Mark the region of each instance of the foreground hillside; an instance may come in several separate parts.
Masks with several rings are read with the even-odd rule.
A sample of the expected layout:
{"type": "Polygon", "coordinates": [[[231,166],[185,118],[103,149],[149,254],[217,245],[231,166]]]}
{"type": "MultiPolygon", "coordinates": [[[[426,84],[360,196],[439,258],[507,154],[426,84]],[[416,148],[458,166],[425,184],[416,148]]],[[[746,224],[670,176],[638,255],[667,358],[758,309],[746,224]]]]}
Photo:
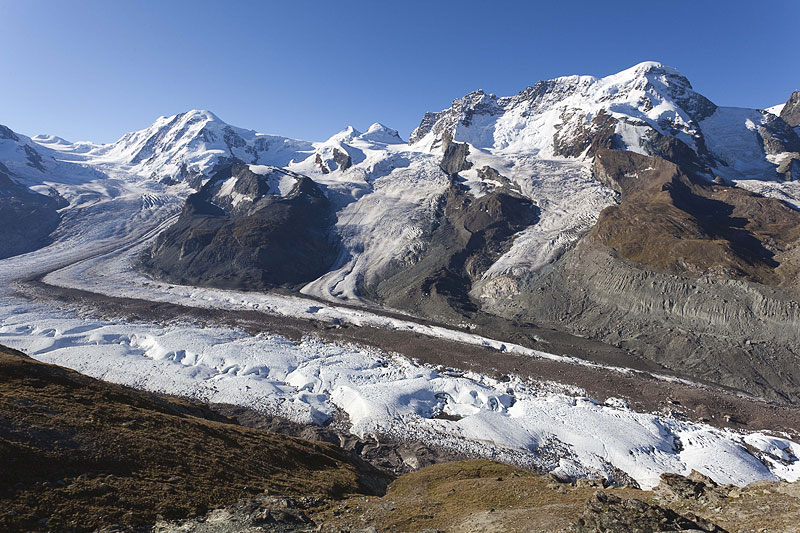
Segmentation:
{"type": "Polygon", "coordinates": [[[59,367],[36,362],[21,353],[0,347],[0,465],[0,530],[9,531],[37,529],[62,531],[91,530],[113,524],[140,526],[154,523],[158,515],[168,518],[182,518],[268,490],[294,496],[335,497],[368,491],[367,484],[384,479],[364,466],[356,466],[341,449],[326,443],[316,443],[234,425],[206,408],[183,401],[167,399],[99,381],[59,367]]]}
{"type": "Polygon", "coordinates": [[[797,531],[800,514],[800,484],[782,482],[757,482],[745,487],[718,484],[694,471],[689,477],[666,473],[652,492],[621,485],[608,486],[603,479],[580,479],[574,482],[486,460],[470,460],[438,464],[399,477],[385,490],[389,477],[327,442],[313,442],[236,425],[207,406],[166,398],[98,381],[59,367],[36,362],[21,353],[0,346],[0,426],[0,457],[4,474],[0,481],[0,527],[5,531],[38,530],[61,531],[157,531],[161,532],[418,531],[462,532],[467,531],[616,531],[797,531]]]}

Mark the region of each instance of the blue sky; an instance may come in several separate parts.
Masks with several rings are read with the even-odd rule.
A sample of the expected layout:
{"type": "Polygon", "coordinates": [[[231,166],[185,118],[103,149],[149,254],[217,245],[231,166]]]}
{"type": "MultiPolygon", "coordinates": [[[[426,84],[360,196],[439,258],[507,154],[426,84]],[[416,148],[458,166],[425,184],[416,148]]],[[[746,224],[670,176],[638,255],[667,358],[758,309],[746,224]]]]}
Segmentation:
{"type": "Polygon", "coordinates": [[[342,0],[322,2],[286,1],[84,1],[0,0],[0,22],[4,31],[0,48],[0,122],[23,134],[51,133],[73,140],[113,141],[126,132],[148,126],[156,117],[195,108],[209,109],[233,125],[310,140],[322,140],[349,124],[363,130],[376,120],[398,129],[405,138],[426,111],[444,109],[454,99],[478,88],[501,95],[513,94],[536,81],[566,74],[608,75],[644,60],[656,60],[679,68],[698,90],[720,105],[764,107],[785,101],[792,90],[800,89],[800,60],[797,33],[800,5],[796,0],[755,1],[674,0],[670,2],[614,1],[506,2],[441,1],[361,2],[342,0]]]}

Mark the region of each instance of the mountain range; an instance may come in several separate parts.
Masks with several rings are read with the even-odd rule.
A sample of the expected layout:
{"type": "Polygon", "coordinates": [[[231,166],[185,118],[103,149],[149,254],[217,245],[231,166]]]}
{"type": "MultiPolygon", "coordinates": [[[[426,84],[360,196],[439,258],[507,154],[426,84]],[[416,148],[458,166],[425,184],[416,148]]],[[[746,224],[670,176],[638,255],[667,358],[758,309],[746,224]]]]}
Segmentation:
{"type": "Polygon", "coordinates": [[[180,284],[250,290],[285,288],[327,300],[388,308],[447,323],[469,323],[477,329],[504,326],[522,332],[531,324],[597,340],[653,362],[677,374],[730,387],[772,400],[800,402],[800,376],[793,347],[797,345],[800,217],[800,97],[795,92],[785,105],[766,110],[720,107],[696,91],[676,69],[649,61],[608,77],[570,76],[539,82],[508,98],[477,91],[455,100],[449,109],[427,113],[405,143],[396,131],[376,122],[364,134],[350,126],[323,142],[302,141],[230,126],[209,111],[192,111],[158,119],[147,129],[127,134],[113,144],[73,143],[47,134],[31,138],[0,128],[0,187],[5,237],[0,253],[4,258],[51,243],[64,214],[144,186],[186,200],[181,216],[157,238],[141,259],[142,268],[159,278],[180,284]]]}
{"type": "MultiPolygon", "coordinates": [[[[4,405],[16,428],[6,445],[18,482],[7,482],[17,515],[0,514],[0,523],[41,524],[38,510],[62,521],[79,520],[74,501],[65,513],[49,510],[87,480],[25,425],[30,419],[58,436],[80,426],[82,446],[96,456],[89,485],[102,490],[142,471],[129,453],[124,468],[111,469],[99,443],[109,435],[147,441],[138,450],[160,448],[169,440],[147,431],[155,409],[169,410],[161,425],[194,415],[176,435],[192,446],[191,460],[220,459],[200,475],[244,471],[223,464],[234,434],[269,440],[265,433],[214,425],[239,424],[332,443],[316,449],[300,472],[324,454],[349,473],[366,467],[382,483],[435,463],[489,457],[515,466],[460,461],[398,479],[387,495],[366,505],[376,523],[400,524],[419,504],[418,483],[449,487],[465,471],[467,499],[494,486],[550,492],[543,501],[572,501],[571,517],[588,528],[613,516],[636,523],[640,513],[688,524],[695,519],[657,506],[650,492],[637,504],[621,500],[660,486],[675,509],[736,525],[718,503],[738,493],[762,502],[800,476],[800,245],[800,91],[768,109],[721,107],[698,92],[676,68],[647,61],[608,77],[568,76],[538,82],[509,97],[473,91],[443,110],[425,113],[407,139],[379,122],[362,131],[350,125],[323,142],[299,140],[229,125],[211,111],[193,110],[163,118],[110,144],[69,141],[53,135],[28,136],[0,125],[0,344],[30,355],[5,351],[28,403],[22,404],[8,391],[4,405]],[[77,398],[83,388],[115,409],[138,397],[148,409],[102,431],[80,414],[85,407],[58,394],[46,400],[70,411],[69,421],[34,403],[45,390],[25,376],[33,372],[48,382],[67,375],[77,398]],[[66,489],[44,470],[32,477],[23,468],[29,454],[50,458],[66,489]],[[220,433],[210,448],[196,439],[199,426],[220,433]],[[611,490],[583,507],[587,489],[611,490]],[[760,479],[771,492],[737,489],[760,479]],[[551,476],[529,477],[516,467],[551,476]]],[[[244,477],[192,507],[191,485],[181,488],[178,519],[219,506],[248,523],[264,510],[240,503],[244,477]]],[[[163,502],[153,497],[129,520],[125,510],[92,492],[84,497],[127,523],[152,523],[163,502]]],[[[328,511],[306,500],[297,504],[325,523],[356,524],[361,514],[328,501],[328,511]]],[[[154,459],[171,464],[184,452],[176,445],[154,459]]],[[[171,494],[169,476],[142,484],[171,494]]],[[[461,496],[432,513],[460,513],[461,496]]],[[[273,447],[305,447],[294,439],[277,439],[273,447]]],[[[272,495],[261,495],[259,505],[284,505],[272,495]]],[[[296,480],[284,495],[300,494],[296,480]]]]}

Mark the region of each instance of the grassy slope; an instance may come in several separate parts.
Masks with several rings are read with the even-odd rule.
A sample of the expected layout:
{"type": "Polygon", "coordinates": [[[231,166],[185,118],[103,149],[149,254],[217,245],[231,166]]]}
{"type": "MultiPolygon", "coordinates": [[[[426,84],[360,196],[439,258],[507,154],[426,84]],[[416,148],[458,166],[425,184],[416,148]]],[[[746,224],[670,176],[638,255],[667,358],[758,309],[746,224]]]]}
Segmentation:
{"type": "Polygon", "coordinates": [[[134,526],[153,522],[158,514],[174,519],[228,504],[265,489],[289,495],[309,495],[333,497],[363,492],[362,473],[340,449],[325,443],[314,443],[212,420],[213,415],[201,407],[105,383],[56,366],[39,363],[21,353],[0,346],[0,530],[47,528],[85,530],[116,523],[134,526]]]}
{"type": "MultiPolygon", "coordinates": [[[[582,514],[586,502],[598,488],[572,486],[555,483],[547,476],[538,475],[515,467],[486,460],[472,460],[434,465],[400,477],[391,484],[386,495],[382,497],[355,497],[334,505],[313,518],[326,524],[322,531],[333,531],[368,524],[376,526],[379,531],[415,531],[427,529],[446,531],[504,531],[508,532],[557,531],[567,527],[582,514]]],[[[637,498],[652,502],[652,493],[635,489],[621,488],[608,491],[624,498],[637,498]]]]}

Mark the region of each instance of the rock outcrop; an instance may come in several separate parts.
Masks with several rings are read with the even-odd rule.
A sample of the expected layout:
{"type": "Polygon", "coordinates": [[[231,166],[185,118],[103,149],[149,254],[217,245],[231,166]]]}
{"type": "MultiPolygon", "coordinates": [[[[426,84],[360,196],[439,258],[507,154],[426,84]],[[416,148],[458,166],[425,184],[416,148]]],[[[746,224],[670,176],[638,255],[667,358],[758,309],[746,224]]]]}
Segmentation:
{"type": "Polygon", "coordinates": [[[686,516],[702,516],[706,521],[715,523],[729,531],[744,532],[756,531],[774,533],[800,532],[800,483],[794,482],[758,481],[742,487],[731,485],[718,485],[702,474],[693,471],[686,477],[675,474],[662,474],[660,483],[653,491],[655,502],[686,516]]]}
{"type": "MultiPolygon", "coordinates": [[[[472,285],[511,245],[515,234],[538,221],[539,209],[530,201],[504,185],[478,198],[471,195],[459,182],[458,172],[470,166],[466,164],[467,144],[447,141],[441,168],[450,174],[451,184],[439,200],[436,217],[427,236],[425,248],[409,262],[397,261],[375,286],[366,288],[379,300],[392,307],[407,309],[440,318],[454,318],[470,314],[478,310],[478,305],[470,296],[472,285]]],[[[483,169],[484,174],[492,171],[483,169]]]]}
{"type": "Polygon", "coordinates": [[[241,289],[262,289],[281,286],[294,286],[314,279],[326,271],[338,254],[338,249],[330,233],[333,217],[328,200],[320,188],[310,178],[275,167],[252,167],[264,173],[256,173],[248,165],[234,164],[219,172],[197,193],[189,196],[183,211],[176,223],[161,234],[142,261],[146,269],[158,276],[179,283],[241,289]]]}
{"type": "Polygon", "coordinates": [[[688,531],[718,533],[726,533],[724,529],[712,523],[694,515],[681,515],[673,510],[656,505],[647,503],[638,499],[624,499],[604,491],[597,491],[592,499],[586,504],[586,508],[581,518],[576,521],[573,531],[577,533],[627,533],[688,531]]]}
{"type": "Polygon", "coordinates": [[[800,91],[794,91],[781,111],[780,117],[789,125],[793,127],[797,127],[800,126],[800,91]]]}
{"type": "Polygon", "coordinates": [[[49,244],[51,240],[50,235],[57,227],[61,219],[58,209],[65,206],[65,201],[54,192],[49,196],[37,193],[14,181],[8,168],[0,162],[0,226],[2,233],[0,240],[0,259],[28,252],[49,244]]]}

